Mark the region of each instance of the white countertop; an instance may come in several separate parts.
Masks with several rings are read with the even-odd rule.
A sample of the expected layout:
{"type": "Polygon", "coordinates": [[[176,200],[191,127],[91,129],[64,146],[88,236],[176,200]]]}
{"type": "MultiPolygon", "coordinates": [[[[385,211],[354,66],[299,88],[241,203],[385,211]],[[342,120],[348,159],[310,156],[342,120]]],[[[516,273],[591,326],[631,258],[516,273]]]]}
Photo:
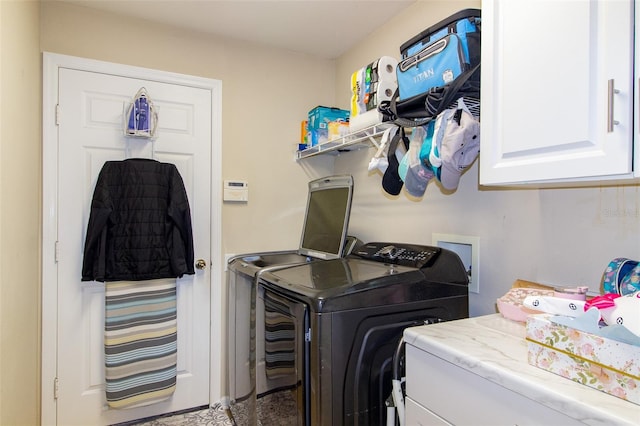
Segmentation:
{"type": "Polygon", "coordinates": [[[640,425],[640,406],[629,402],[530,365],[527,361],[527,347],[524,324],[505,319],[499,314],[491,315],[405,329],[404,338],[407,343],[550,408],[564,413],[587,424],[600,425],[640,425]]]}

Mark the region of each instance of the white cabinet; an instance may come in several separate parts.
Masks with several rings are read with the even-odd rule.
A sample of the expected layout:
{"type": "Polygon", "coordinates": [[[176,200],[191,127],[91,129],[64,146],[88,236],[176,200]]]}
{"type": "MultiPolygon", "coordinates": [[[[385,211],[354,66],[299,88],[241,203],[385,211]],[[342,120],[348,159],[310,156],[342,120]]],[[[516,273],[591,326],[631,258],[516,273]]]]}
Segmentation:
{"type": "Polygon", "coordinates": [[[559,425],[566,426],[585,425],[639,425],[640,411],[637,405],[529,364],[525,324],[505,319],[499,314],[489,315],[408,328],[404,330],[406,370],[405,424],[409,426],[424,425],[473,425],[559,425]]]}
{"type": "Polygon", "coordinates": [[[523,396],[482,377],[411,345],[406,345],[406,387],[407,391],[405,419],[406,425],[428,425],[432,426],[457,425],[550,425],[577,426],[583,423],[560,412],[551,409],[538,402],[523,396]]]}
{"type": "Polygon", "coordinates": [[[633,42],[634,0],[482,0],[482,110],[480,172],[480,185],[495,185],[550,181],[555,182],[633,177],[633,42]]]}

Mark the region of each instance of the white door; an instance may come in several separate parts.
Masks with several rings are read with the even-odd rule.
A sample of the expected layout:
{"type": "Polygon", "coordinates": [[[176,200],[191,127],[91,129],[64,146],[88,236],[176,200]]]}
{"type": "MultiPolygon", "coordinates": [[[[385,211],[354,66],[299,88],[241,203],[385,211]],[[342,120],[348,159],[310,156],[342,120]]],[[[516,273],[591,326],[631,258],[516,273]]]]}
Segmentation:
{"type": "Polygon", "coordinates": [[[88,425],[111,424],[209,404],[210,357],[211,227],[211,189],[212,95],[210,90],[95,72],[61,68],[59,74],[58,152],[57,275],[57,423],[61,425],[79,424],[88,425]],[[107,160],[120,160],[131,157],[154,158],[159,161],[175,164],[183,178],[191,208],[195,257],[206,261],[207,267],[177,280],[178,320],[178,375],[176,392],[169,400],[145,407],[121,410],[107,408],[104,391],[104,363],[103,340],[104,308],[104,283],[80,281],[84,241],[94,186],[102,166],[107,160]],[[140,87],[144,87],[159,111],[157,139],[153,141],[123,136],[123,111],[140,87]]]}
{"type": "Polygon", "coordinates": [[[612,1],[484,0],[482,4],[482,95],[480,183],[485,185],[552,180],[578,180],[588,178],[629,175],[632,170],[633,32],[633,0],[612,1]]]}

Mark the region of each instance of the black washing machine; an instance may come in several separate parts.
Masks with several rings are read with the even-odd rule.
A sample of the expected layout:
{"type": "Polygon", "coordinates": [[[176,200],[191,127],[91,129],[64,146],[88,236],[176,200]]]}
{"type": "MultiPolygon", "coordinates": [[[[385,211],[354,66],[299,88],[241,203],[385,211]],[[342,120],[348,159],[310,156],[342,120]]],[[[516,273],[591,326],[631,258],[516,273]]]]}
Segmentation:
{"type": "Polygon", "coordinates": [[[261,424],[330,425],[386,425],[386,402],[391,394],[392,359],[404,329],[411,326],[468,317],[468,276],[460,259],[455,253],[442,248],[403,244],[367,243],[346,258],[315,262],[261,273],[258,277],[258,303],[264,304],[264,318],[254,334],[264,351],[256,355],[264,361],[265,389],[257,398],[270,398],[270,402],[262,405],[262,411],[277,413],[272,421],[264,417],[261,424]]]}

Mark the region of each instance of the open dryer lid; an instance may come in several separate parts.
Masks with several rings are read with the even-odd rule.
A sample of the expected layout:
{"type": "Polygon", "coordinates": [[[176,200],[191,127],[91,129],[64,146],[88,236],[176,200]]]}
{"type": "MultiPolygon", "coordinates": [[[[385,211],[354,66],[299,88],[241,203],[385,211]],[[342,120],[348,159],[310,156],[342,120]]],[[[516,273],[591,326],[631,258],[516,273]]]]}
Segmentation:
{"type": "Polygon", "coordinates": [[[352,200],[353,184],[353,176],[345,175],[326,177],[309,182],[309,189],[304,223],[298,252],[302,255],[320,259],[334,259],[342,257],[343,250],[347,233],[352,200]]]}

